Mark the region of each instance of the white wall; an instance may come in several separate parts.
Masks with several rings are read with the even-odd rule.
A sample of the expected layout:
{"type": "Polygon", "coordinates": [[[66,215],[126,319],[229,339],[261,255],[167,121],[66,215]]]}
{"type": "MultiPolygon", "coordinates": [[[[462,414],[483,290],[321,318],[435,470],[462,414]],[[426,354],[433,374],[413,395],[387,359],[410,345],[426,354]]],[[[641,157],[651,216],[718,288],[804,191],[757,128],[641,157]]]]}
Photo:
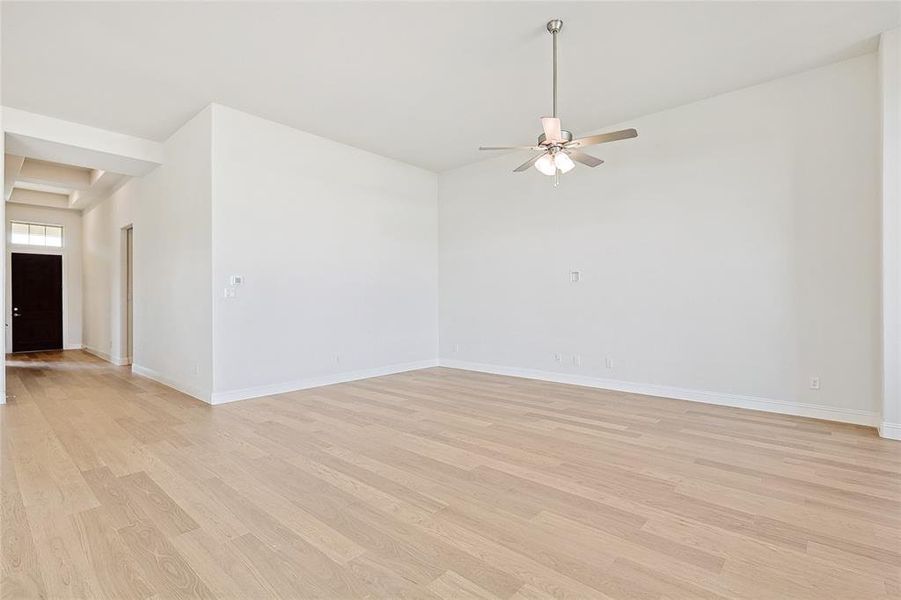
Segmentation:
{"type": "Polygon", "coordinates": [[[124,256],[121,241],[123,228],[134,223],[142,185],[139,180],[132,180],[115,192],[111,197],[84,213],[83,218],[84,240],[83,244],[84,296],[84,345],[87,350],[117,364],[127,363],[123,326],[124,318],[124,256]]]}
{"type": "Polygon", "coordinates": [[[592,149],[609,163],[593,171],[582,167],[564,177],[559,190],[538,173],[510,174],[526,155],[505,155],[437,176],[424,171],[221,106],[209,107],[167,142],[164,167],[130,183],[85,216],[85,288],[101,297],[86,303],[85,340],[120,353],[121,227],[135,223],[135,368],[214,403],[433,364],[437,353],[444,364],[864,423],[877,423],[880,410],[880,135],[876,56],[869,55],[624,123],[639,128],[640,138],[592,149]],[[232,299],[223,296],[232,274],[245,277],[232,299]],[[809,390],[809,378],[820,377],[821,390],[809,390]],[[573,268],[582,272],[582,282],[568,282],[573,268]]]}
{"type": "Polygon", "coordinates": [[[85,344],[118,361],[125,356],[124,321],[124,227],[134,226],[134,370],[207,401],[212,387],[211,224],[211,109],[207,108],[179,129],[164,145],[164,164],[145,176],[131,180],[84,215],[85,344]]]}
{"type": "Polygon", "coordinates": [[[635,125],[641,137],[590,149],[608,163],[593,170],[581,166],[563,177],[559,189],[538,172],[510,173],[528,154],[506,155],[441,174],[439,184],[440,262],[440,354],[442,363],[874,424],[880,406],[879,239],[879,129],[876,56],[868,55],[606,128],[635,125]],[[581,270],[582,282],[570,284],[568,271],[581,270]],[[807,389],[812,375],[821,378],[820,391],[807,389]]]}
{"type": "Polygon", "coordinates": [[[6,266],[6,322],[11,324],[6,330],[6,343],[8,348],[12,348],[12,328],[15,324],[11,316],[12,311],[10,262],[12,253],[62,254],[63,280],[63,343],[65,349],[80,349],[82,345],[82,215],[77,211],[12,203],[6,203],[6,235],[9,236],[11,222],[15,221],[59,225],[63,227],[63,248],[54,248],[14,245],[10,244],[7,249],[6,266]]]}
{"type": "Polygon", "coordinates": [[[881,34],[879,56],[880,99],[882,134],[882,239],[883,243],[882,266],[883,279],[882,284],[883,397],[881,435],[901,440],[901,28],[881,34]]]}
{"type": "Polygon", "coordinates": [[[221,106],[214,106],[213,145],[213,223],[214,401],[220,402],[435,363],[437,332],[437,177],[432,173],[221,106]],[[234,298],[223,298],[231,274],[245,277],[234,298]]]}

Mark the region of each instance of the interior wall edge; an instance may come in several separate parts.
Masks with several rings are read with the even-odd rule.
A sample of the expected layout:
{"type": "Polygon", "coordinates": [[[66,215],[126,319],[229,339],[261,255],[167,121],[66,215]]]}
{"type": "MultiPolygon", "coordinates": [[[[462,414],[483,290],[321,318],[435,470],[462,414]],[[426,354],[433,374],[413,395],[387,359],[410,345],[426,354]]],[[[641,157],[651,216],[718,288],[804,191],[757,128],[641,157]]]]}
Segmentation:
{"type": "Polygon", "coordinates": [[[881,33],[878,56],[879,62],[879,88],[881,120],[881,281],[881,391],[882,416],[884,423],[890,426],[884,429],[891,432],[893,423],[895,435],[883,435],[895,439],[901,439],[901,428],[896,424],[901,423],[901,170],[898,165],[901,160],[901,27],[881,33]]]}
{"type": "MultiPolygon", "coordinates": [[[[880,419],[878,413],[846,408],[816,405],[734,394],[682,388],[663,385],[591,377],[530,369],[441,358],[438,365],[443,367],[587,387],[680,400],[818,419],[868,426],[877,427],[880,419]]],[[[901,425],[897,432],[901,436],[901,425]]]]}
{"type": "Polygon", "coordinates": [[[879,426],[879,435],[883,438],[901,441],[901,423],[882,422],[879,426]]]}
{"type": "Polygon", "coordinates": [[[175,381],[156,371],[136,364],[132,364],[131,373],[150,379],[207,403],[211,403],[210,396],[210,392],[194,386],[175,381]]]}
{"type": "Polygon", "coordinates": [[[128,364],[128,359],[124,357],[113,357],[108,353],[98,349],[87,345],[83,345],[76,348],[70,348],[73,349],[80,349],[107,362],[111,363],[118,366],[124,366],[128,364]]]}
{"type": "Polygon", "coordinates": [[[394,364],[360,370],[343,372],[279,383],[221,392],[212,392],[210,404],[217,405],[237,401],[325,386],[411,371],[438,366],[438,359],[427,359],[425,360],[394,364]]]}

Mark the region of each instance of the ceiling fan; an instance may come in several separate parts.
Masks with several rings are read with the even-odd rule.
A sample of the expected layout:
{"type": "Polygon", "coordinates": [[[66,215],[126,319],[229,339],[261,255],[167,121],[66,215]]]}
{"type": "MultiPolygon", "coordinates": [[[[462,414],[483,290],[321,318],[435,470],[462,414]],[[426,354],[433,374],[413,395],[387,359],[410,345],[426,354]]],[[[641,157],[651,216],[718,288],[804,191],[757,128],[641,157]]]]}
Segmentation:
{"type": "Polygon", "coordinates": [[[637,137],[638,133],[635,129],[627,129],[575,139],[570,131],[561,129],[561,124],[557,114],[557,37],[562,28],[563,20],[555,19],[548,22],[546,27],[553,39],[553,116],[540,118],[543,132],[539,137],[537,145],[529,146],[502,146],[482,147],[478,150],[508,150],[517,149],[540,150],[540,153],[516,168],[513,172],[523,172],[534,166],[541,174],[555,177],[555,187],[559,182],[559,174],[567,172],[574,168],[576,162],[592,167],[600,166],[604,161],[581,151],[583,147],[637,137]]]}

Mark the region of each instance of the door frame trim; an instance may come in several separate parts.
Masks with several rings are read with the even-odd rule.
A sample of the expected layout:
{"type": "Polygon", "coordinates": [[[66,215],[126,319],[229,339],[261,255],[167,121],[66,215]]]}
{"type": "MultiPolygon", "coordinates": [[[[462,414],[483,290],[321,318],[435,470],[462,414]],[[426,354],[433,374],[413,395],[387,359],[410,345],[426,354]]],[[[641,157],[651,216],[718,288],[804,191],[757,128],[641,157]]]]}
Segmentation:
{"type": "MultiPolygon", "coordinates": [[[[132,230],[132,269],[134,269],[134,222],[129,222],[119,228],[119,272],[118,276],[119,292],[119,338],[118,347],[114,355],[119,364],[133,364],[134,356],[129,358],[127,345],[128,327],[127,287],[128,283],[128,230],[132,230]]],[[[134,336],[134,303],[135,297],[133,288],[132,293],[132,336],[134,336]]],[[[134,287],[134,273],[132,273],[132,284],[134,287]]],[[[134,348],[134,342],[132,338],[132,348],[134,348]]]]}

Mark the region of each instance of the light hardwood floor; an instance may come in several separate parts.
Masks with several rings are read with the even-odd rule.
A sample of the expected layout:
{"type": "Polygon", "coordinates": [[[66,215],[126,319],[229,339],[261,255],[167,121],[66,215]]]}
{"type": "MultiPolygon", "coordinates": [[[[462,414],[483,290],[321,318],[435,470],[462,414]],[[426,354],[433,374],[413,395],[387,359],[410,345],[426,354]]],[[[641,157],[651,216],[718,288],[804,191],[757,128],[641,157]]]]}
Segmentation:
{"type": "Polygon", "coordinates": [[[2,424],[2,598],[491,598],[641,598],[869,599],[901,596],[901,443],[882,440],[869,428],[438,368],[211,407],[81,352],[10,356],[7,387],[15,397],[0,409],[2,424]]]}

